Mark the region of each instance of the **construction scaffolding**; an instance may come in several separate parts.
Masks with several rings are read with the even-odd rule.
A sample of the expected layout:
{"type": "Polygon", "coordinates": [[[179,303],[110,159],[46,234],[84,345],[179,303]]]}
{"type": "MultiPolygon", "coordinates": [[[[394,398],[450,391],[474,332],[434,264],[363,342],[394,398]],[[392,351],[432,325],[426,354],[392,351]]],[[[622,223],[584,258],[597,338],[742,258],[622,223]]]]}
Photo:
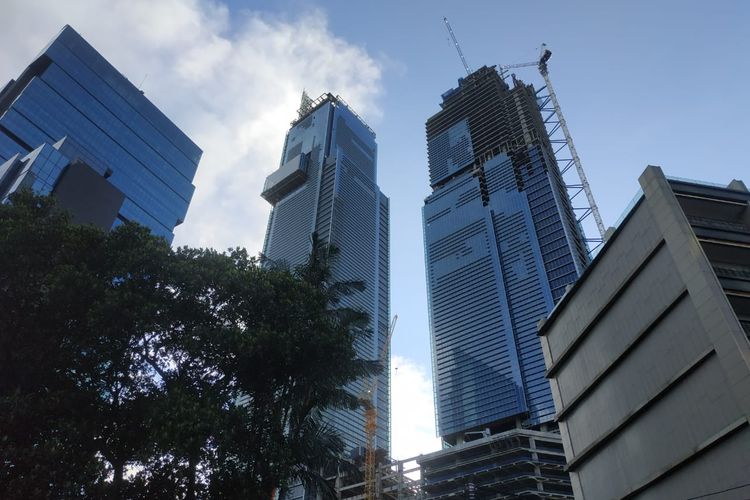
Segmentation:
{"type": "MultiPolygon", "coordinates": [[[[395,500],[416,499],[420,498],[419,467],[414,458],[406,460],[394,460],[380,463],[374,471],[374,498],[381,500],[395,500]]],[[[364,475],[364,470],[361,475],[346,476],[336,478],[336,489],[338,498],[349,500],[366,500],[369,493],[368,482],[367,478],[361,479],[364,475]]]]}
{"type": "MultiPolygon", "coordinates": [[[[453,498],[482,500],[519,499],[573,500],[572,488],[569,477],[565,470],[565,457],[560,437],[557,433],[520,429],[515,429],[499,434],[485,437],[432,453],[403,460],[396,460],[380,464],[375,474],[376,488],[376,498],[391,500],[433,500],[453,498]]],[[[356,500],[365,498],[365,481],[348,481],[340,476],[336,479],[338,498],[356,500]]]]}
{"type": "Polygon", "coordinates": [[[511,69],[536,66],[546,84],[536,91],[537,101],[559,168],[563,178],[578,221],[582,228],[590,253],[595,253],[604,241],[606,230],[580,159],[552,85],[547,64],[551,56],[551,51],[542,43],[540,57],[538,61],[499,66],[500,75],[504,80],[511,76],[514,80],[516,75],[507,73],[511,69]],[[585,201],[580,195],[585,195],[585,201]]]}
{"type": "MultiPolygon", "coordinates": [[[[545,231],[547,224],[553,223],[563,230],[578,274],[582,273],[590,259],[590,249],[581,230],[581,217],[576,212],[555,154],[556,145],[550,142],[543,116],[539,108],[539,97],[533,87],[514,78],[509,86],[495,68],[484,66],[459,81],[459,86],[443,94],[442,111],[427,120],[427,137],[437,138],[444,134],[464,118],[466,122],[466,136],[470,138],[470,145],[463,149],[433,144],[428,149],[431,164],[444,166],[431,169],[431,187],[435,191],[449,184],[453,179],[470,172],[478,178],[484,203],[488,203],[492,192],[509,188],[504,179],[496,179],[484,169],[486,163],[499,155],[505,155],[513,165],[516,190],[524,193],[528,187],[535,190],[533,176],[544,170],[548,178],[545,189],[554,197],[557,216],[545,221],[534,221],[545,231]]],[[[532,213],[542,212],[548,207],[543,205],[541,192],[532,195],[530,206],[532,213]]],[[[554,252],[547,252],[544,257],[546,265],[554,266],[554,252]]]]}

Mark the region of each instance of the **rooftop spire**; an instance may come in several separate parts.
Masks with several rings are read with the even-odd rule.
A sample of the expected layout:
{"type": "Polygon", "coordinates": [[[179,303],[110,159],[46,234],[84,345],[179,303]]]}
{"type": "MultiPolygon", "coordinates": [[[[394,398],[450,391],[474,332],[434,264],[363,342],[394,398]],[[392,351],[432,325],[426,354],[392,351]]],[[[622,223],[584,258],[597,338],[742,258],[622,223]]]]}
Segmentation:
{"type": "Polygon", "coordinates": [[[303,88],[300,106],[299,111],[298,109],[299,118],[301,118],[307,114],[308,114],[312,107],[313,100],[309,96],[303,88]]]}

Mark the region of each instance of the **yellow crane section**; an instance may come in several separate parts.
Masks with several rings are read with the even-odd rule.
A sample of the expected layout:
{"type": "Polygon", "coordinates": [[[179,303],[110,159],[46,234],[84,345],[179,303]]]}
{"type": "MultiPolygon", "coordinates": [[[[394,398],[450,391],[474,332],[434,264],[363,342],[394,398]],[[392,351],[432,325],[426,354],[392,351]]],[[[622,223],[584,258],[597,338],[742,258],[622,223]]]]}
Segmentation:
{"type": "MultiPolygon", "coordinates": [[[[372,376],[365,386],[365,397],[361,398],[365,409],[365,422],[364,427],[366,438],[365,465],[365,500],[375,500],[376,496],[375,473],[376,466],[375,459],[375,451],[374,440],[377,429],[377,404],[376,400],[379,381],[379,376],[372,376]]],[[[387,336],[378,357],[378,361],[383,365],[385,364],[398,315],[394,315],[388,330],[387,336]]]]}

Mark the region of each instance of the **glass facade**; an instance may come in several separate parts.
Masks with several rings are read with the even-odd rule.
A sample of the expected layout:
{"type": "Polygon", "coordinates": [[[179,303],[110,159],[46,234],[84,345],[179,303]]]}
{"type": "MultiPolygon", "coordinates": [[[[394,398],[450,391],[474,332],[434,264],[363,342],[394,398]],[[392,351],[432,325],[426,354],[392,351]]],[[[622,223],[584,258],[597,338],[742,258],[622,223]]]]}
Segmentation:
{"type": "MultiPolygon", "coordinates": [[[[268,224],[263,253],[274,261],[287,261],[291,266],[305,262],[311,249],[311,234],[316,231],[322,241],[336,246],[340,251],[332,269],[336,280],[363,280],[367,289],[346,298],[345,304],[366,311],[370,316],[371,338],[359,338],[356,348],[361,358],[377,359],[386,346],[389,323],[389,201],[379,189],[376,178],[377,150],[374,133],[339,97],[326,94],[314,102],[293,124],[286,137],[279,169],[267,177],[262,196],[273,205],[268,224]]],[[[363,410],[349,411],[329,411],[326,418],[341,434],[349,450],[366,446],[363,410]]],[[[378,419],[374,446],[389,451],[389,374],[387,369],[381,374],[375,399],[378,419]]],[[[348,389],[357,396],[363,394],[364,383],[355,383],[348,389]]]]}
{"type": "MultiPolygon", "coordinates": [[[[8,162],[16,153],[24,156],[43,145],[51,145],[66,137],[64,154],[72,160],[80,160],[103,176],[126,196],[116,220],[132,220],[148,226],[155,233],[171,241],[174,227],[183,221],[194,190],[192,183],[202,152],[192,141],[151,103],[142,93],[111,65],[72,28],[67,25],[17,80],[11,82],[0,92],[0,163],[8,162]]],[[[56,179],[48,179],[53,186],[56,179]]]]}
{"type": "Polygon", "coordinates": [[[439,434],[450,444],[460,433],[491,428],[519,418],[530,427],[553,419],[554,407],[535,324],[550,311],[570,283],[574,282],[588,263],[587,251],[537,106],[534,88],[517,80],[511,89],[492,68],[484,67],[459,82],[459,87],[443,94],[442,110],[426,121],[430,180],[433,191],[426,199],[423,214],[436,410],[439,434]]]}
{"type": "Polygon", "coordinates": [[[2,190],[11,193],[23,187],[29,188],[40,195],[50,195],[64,168],[69,164],[70,160],[54,147],[48,144],[44,144],[20,159],[20,154],[16,154],[0,167],[0,185],[2,190]]]}

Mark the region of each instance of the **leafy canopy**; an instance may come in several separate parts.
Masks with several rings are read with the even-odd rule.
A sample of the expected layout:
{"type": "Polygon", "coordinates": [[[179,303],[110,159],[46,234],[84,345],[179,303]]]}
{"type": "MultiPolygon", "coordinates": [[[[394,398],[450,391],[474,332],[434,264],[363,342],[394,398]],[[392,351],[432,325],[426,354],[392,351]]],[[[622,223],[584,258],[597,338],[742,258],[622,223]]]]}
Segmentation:
{"type": "Polygon", "coordinates": [[[355,409],[359,403],[344,387],[359,378],[375,374],[381,367],[356,357],[355,337],[367,334],[367,315],[340,305],[343,296],[362,290],[360,282],[335,283],[330,264],[335,252],[315,240],[308,262],[293,270],[261,264],[240,248],[221,253],[208,249],[182,248],[175,250],[141,226],[126,222],[107,234],[89,226],[76,225],[49,199],[22,192],[0,207],[0,498],[268,498],[298,481],[329,496],[333,492],[323,476],[338,465],[344,448],[340,437],[321,420],[321,413],[330,408],[355,409]]]}

